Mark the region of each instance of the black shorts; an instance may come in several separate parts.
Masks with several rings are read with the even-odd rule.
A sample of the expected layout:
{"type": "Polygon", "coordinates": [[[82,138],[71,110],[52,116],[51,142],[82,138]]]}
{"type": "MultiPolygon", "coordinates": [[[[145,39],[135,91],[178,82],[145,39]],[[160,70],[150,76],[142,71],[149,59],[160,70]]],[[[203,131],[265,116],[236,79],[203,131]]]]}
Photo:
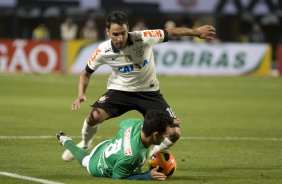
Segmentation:
{"type": "Polygon", "coordinates": [[[144,117],[146,113],[146,112],[150,110],[156,110],[164,112],[169,114],[172,118],[176,118],[172,110],[162,96],[162,95],[159,91],[147,92],[129,92],[114,90],[109,90],[96,101],[92,106],[93,107],[100,108],[104,110],[109,113],[111,117],[116,117],[121,115],[131,110],[136,110],[140,112],[144,117]]]}

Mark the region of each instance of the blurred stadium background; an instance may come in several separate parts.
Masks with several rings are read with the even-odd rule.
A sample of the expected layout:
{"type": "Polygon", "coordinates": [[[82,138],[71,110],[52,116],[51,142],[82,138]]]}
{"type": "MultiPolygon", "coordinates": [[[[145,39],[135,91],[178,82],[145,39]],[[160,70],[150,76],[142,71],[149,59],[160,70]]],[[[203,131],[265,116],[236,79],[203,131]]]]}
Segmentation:
{"type": "Polygon", "coordinates": [[[217,32],[217,39],[211,42],[218,47],[207,46],[210,51],[206,52],[206,47],[193,45],[193,43],[199,44],[204,40],[185,38],[177,41],[185,44],[169,44],[161,54],[156,48],[158,72],[167,73],[179,73],[187,75],[239,75],[257,72],[261,75],[278,75],[279,70],[281,75],[281,54],[282,26],[281,22],[282,12],[281,0],[166,0],[75,0],[0,0],[0,30],[1,58],[0,72],[6,72],[49,73],[54,71],[76,73],[80,72],[82,63],[86,60],[96,43],[105,39],[105,17],[111,10],[122,10],[128,13],[131,30],[162,28],[174,26],[185,26],[192,27],[207,24],[215,25],[217,32]],[[28,61],[15,59],[21,52],[28,61]],[[259,50],[260,56],[252,50],[259,50]],[[68,28],[66,21],[70,24],[68,28]]]}
{"type": "MultiPolygon", "coordinates": [[[[98,44],[105,39],[105,17],[112,10],[124,10],[129,16],[130,30],[162,28],[174,26],[185,26],[192,27],[204,24],[212,24],[217,30],[217,38],[209,42],[193,38],[178,39],[153,47],[162,92],[178,117],[182,119],[182,138],[172,149],[178,163],[177,172],[166,182],[171,183],[282,183],[282,99],[282,87],[281,83],[282,67],[282,0],[0,0],[0,174],[0,183],[44,183],[41,179],[46,179],[45,183],[96,183],[134,183],[130,181],[112,181],[111,179],[91,178],[76,162],[66,163],[59,159],[63,149],[57,145],[54,134],[61,130],[73,136],[75,141],[79,140],[82,121],[89,110],[89,106],[106,90],[107,74],[111,71],[106,67],[101,67],[94,75],[88,90],[88,100],[79,111],[73,112],[69,108],[77,93],[78,74],[85,68],[86,62],[98,44]],[[22,176],[28,176],[38,180],[29,180],[22,176]],[[20,175],[18,178],[10,173],[20,175]]],[[[117,130],[118,121],[128,117],[142,117],[138,112],[130,112],[122,116],[109,120],[102,125],[94,143],[113,136],[117,130]]]]}

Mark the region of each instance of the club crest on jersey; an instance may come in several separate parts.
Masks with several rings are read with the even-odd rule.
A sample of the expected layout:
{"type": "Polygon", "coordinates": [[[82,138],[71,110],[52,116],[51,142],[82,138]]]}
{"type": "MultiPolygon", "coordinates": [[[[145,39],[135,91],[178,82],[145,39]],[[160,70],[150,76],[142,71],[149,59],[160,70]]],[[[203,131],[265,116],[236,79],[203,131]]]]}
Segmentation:
{"type": "Polygon", "coordinates": [[[109,97],[105,95],[106,96],[103,96],[98,99],[98,103],[104,103],[109,97]]]}
{"type": "Polygon", "coordinates": [[[138,57],[142,57],[144,54],[144,49],[143,51],[142,46],[138,47],[134,48],[136,49],[132,49],[135,51],[135,55],[138,57]]]}

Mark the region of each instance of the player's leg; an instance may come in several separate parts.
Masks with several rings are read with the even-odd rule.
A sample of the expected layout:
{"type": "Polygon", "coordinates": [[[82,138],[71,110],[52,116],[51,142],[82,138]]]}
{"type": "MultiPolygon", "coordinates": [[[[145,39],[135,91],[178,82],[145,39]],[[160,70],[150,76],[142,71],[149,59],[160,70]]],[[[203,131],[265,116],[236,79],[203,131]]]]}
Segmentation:
{"type": "MultiPolygon", "coordinates": [[[[86,150],[90,147],[92,140],[93,136],[97,133],[98,125],[110,117],[110,115],[104,110],[99,108],[93,107],[87,118],[85,120],[81,131],[82,135],[82,139],[80,143],[77,144],[77,146],[81,148],[86,150]]],[[[69,149],[66,149],[62,155],[62,159],[66,161],[71,161],[74,159],[74,155],[72,153],[69,149]]]]}
{"type": "Polygon", "coordinates": [[[93,107],[87,118],[85,120],[81,131],[82,135],[82,146],[83,148],[87,148],[90,146],[93,136],[97,133],[98,127],[99,124],[103,122],[110,117],[109,113],[108,113],[104,110],[99,108],[93,107]]]}
{"type": "Polygon", "coordinates": [[[170,115],[174,120],[174,126],[170,128],[168,135],[168,137],[159,145],[155,145],[151,151],[150,152],[150,156],[157,152],[166,150],[173,146],[173,144],[179,140],[180,136],[180,125],[179,127],[180,120],[177,119],[172,109],[164,99],[161,94],[157,91],[155,92],[144,92],[138,93],[138,98],[143,100],[138,104],[139,111],[144,115],[145,115],[148,110],[156,110],[164,112],[170,115]]]}
{"type": "Polygon", "coordinates": [[[74,157],[80,164],[81,166],[82,164],[82,162],[85,157],[89,155],[89,153],[83,149],[82,149],[77,146],[76,145],[72,140],[71,138],[66,135],[62,132],[61,131],[58,135],[57,133],[57,137],[60,143],[67,149],[71,152],[74,157]]]}
{"type": "Polygon", "coordinates": [[[181,135],[180,128],[180,120],[178,119],[174,119],[174,124],[172,128],[171,126],[168,134],[169,139],[173,142],[174,142],[174,143],[180,139],[180,133],[181,135]]]}
{"type": "Polygon", "coordinates": [[[89,143],[91,142],[92,138],[96,133],[98,128],[98,125],[110,118],[119,116],[126,112],[130,110],[130,104],[128,104],[128,100],[123,92],[115,90],[110,90],[107,92],[98,99],[94,104],[92,110],[87,118],[84,122],[82,130],[82,145],[86,147],[89,147],[89,143]]]}
{"type": "MultiPolygon", "coordinates": [[[[104,94],[95,102],[91,111],[88,116],[85,120],[83,124],[82,131],[82,141],[77,145],[80,147],[85,149],[89,148],[90,145],[93,137],[96,133],[98,128],[98,125],[105,121],[105,120],[110,118],[119,116],[124,113],[130,110],[130,105],[128,104],[129,100],[126,99],[127,95],[126,97],[123,92],[114,90],[109,90],[104,94]]],[[[62,159],[66,161],[70,161],[74,159],[74,158],[70,151],[66,150],[62,155],[62,159]]]]}
{"type": "Polygon", "coordinates": [[[159,145],[155,145],[152,149],[149,154],[150,157],[154,154],[158,152],[163,151],[168,149],[174,145],[174,143],[178,141],[180,137],[180,133],[179,120],[174,119],[174,126],[170,128],[168,133],[168,137],[164,139],[164,141],[159,145]]]}

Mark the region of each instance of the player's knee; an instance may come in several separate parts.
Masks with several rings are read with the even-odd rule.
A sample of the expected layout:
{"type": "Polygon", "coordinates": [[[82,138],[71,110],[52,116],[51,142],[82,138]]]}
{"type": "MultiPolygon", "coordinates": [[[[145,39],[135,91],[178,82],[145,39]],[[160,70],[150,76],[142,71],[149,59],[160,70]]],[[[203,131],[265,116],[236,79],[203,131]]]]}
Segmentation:
{"type": "Polygon", "coordinates": [[[89,114],[88,121],[87,122],[89,126],[95,126],[102,122],[101,119],[101,117],[100,117],[95,113],[93,111],[89,114]]]}
{"type": "Polygon", "coordinates": [[[87,123],[89,126],[93,126],[97,125],[97,121],[92,112],[91,112],[88,117],[87,122],[87,123]]]}
{"type": "Polygon", "coordinates": [[[175,142],[180,139],[181,131],[180,133],[180,128],[178,127],[173,127],[175,128],[171,128],[169,131],[169,139],[173,142],[175,142]]]}
{"type": "Polygon", "coordinates": [[[108,115],[104,112],[106,111],[100,110],[102,109],[93,108],[88,117],[88,121],[87,122],[89,126],[95,126],[101,123],[108,118],[108,115]]]}

